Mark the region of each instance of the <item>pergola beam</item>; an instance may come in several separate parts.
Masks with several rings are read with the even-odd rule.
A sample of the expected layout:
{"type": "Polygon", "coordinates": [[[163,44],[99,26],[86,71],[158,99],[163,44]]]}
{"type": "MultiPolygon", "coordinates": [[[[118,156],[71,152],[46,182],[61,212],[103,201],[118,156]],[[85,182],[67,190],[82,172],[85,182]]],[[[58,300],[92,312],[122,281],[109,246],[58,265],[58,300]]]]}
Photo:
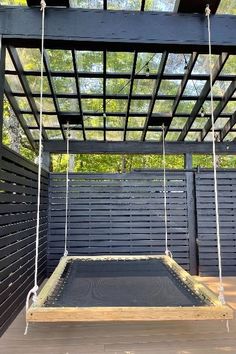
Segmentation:
{"type": "MultiPolygon", "coordinates": [[[[105,99],[128,100],[129,95],[126,94],[107,94],[105,99]]],[[[87,94],[82,94],[80,95],[81,99],[103,99],[104,95],[103,94],[89,93],[87,94]]],[[[151,94],[133,94],[130,99],[141,100],[151,100],[152,96],[151,94]]],[[[78,98],[78,97],[77,93],[69,93],[65,92],[67,93],[61,93],[57,94],[57,98],[61,98],[74,99],[78,98]]],[[[157,101],[158,100],[168,100],[172,101],[177,97],[174,95],[161,94],[156,96],[157,101]]],[[[184,95],[181,99],[186,101],[190,101],[195,100],[199,97],[195,95],[190,95],[186,96],[184,95]]],[[[14,92],[16,91],[12,92],[15,97],[25,97],[25,94],[22,92],[14,92]]],[[[45,98],[52,98],[53,100],[53,95],[50,93],[44,93],[43,96],[45,98]]],[[[37,98],[41,97],[39,92],[34,92],[36,93],[32,93],[32,97],[37,98]]],[[[214,101],[222,101],[222,96],[214,96],[214,101]]],[[[236,101],[236,97],[230,97],[230,101],[236,101]]],[[[210,101],[210,97],[208,96],[205,101],[210,101]]],[[[177,114],[176,113],[172,114],[173,116],[177,114]]]]}
{"type": "MultiPolygon", "coordinates": [[[[118,72],[106,72],[106,78],[109,79],[115,78],[116,79],[130,79],[130,73],[118,72]]],[[[103,72],[84,72],[78,71],[77,73],[79,78],[103,78],[103,72]]],[[[184,75],[185,74],[168,73],[164,73],[162,79],[165,80],[182,80],[184,75]]],[[[50,72],[52,77],[74,77],[74,72],[70,71],[58,71],[54,72],[50,72]]],[[[204,74],[193,74],[193,73],[189,76],[189,80],[199,80],[203,81],[208,79],[210,75],[204,74]]],[[[217,79],[219,81],[232,81],[236,76],[232,74],[221,74],[217,79]]],[[[40,76],[40,71],[32,70],[23,71],[23,74],[29,76],[40,76]]],[[[140,73],[136,73],[134,77],[136,79],[146,79],[146,74],[140,73]]],[[[6,75],[17,75],[17,71],[13,70],[6,69],[5,72],[6,75]]],[[[149,79],[156,79],[158,75],[150,73],[149,75],[149,79]]],[[[44,77],[46,74],[44,71],[44,77]]]]}
{"type": "MultiPolygon", "coordinates": [[[[107,112],[107,116],[108,115],[112,117],[126,117],[126,112],[122,112],[118,111],[120,112],[107,112]]],[[[146,113],[142,112],[136,112],[138,111],[134,112],[130,112],[130,117],[146,117],[146,113]]],[[[181,112],[175,114],[175,117],[180,118],[188,118],[190,114],[181,112]]],[[[50,116],[55,116],[55,112],[53,111],[44,110],[43,114],[50,116]]],[[[171,113],[163,113],[159,115],[161,116],[159,117],[169,118],[169,120],[172,116],[171,113]]],[[[231,113],[222,113],[219,118],[227,118],[231,117],[231,113]]],[[[104,113],[95,111],[96,112],[93,112],[92,116],[97,117],[103,116],[103,114],[104,113]]],[[[63,115],[69,115],[67,114],[73,115],[77,115],[78,117],[78,112],[63,112],[63,115]]],[[[27,110],[21,110],[20,113],[23,114],[32,114],[31,111],[27,110]]],[[[91,114],[92,113],[88,111],[84,111],[83,114],[85,117],[89,116],[90,118],[91,114]]],[[[207,114],[206,112],[205,117],[206,117],[208,118],[212,116],[208,113],[207,114]]],[[[198,113],[197,117],[201,117],[200,113],[199,115],[198,113]]]]}
{"type": "MultiPolygon", "coordinates": [[[[70,143],[70,152],[76,154],[76,153],[85,154],[98,154],[102,153],[111,154],[162,154],[162,142],[137,142],[133,141],[117,142],[105,142],[91,141],[81,142],[72,140],[70,143]]],[[[212,154],[212,142],[166,142],[166,153],[172,155],[189,153],[202,154],[212,154]]],[[[62,140],[55,140],[53,141],[44,141],[44,150],[51,153],[60,153],[58,154],[66,153],[66,142],[62,140]]],[[[221,154],[236,154],[236,142],[230,142],[228,143],[216,143],[216,153],[221,154]]]]}
{"type": "MultiPolygon", "coordinates": [[[[204,53],[208,53],[207,23],[204,14],[186,14],[159,12],[115,11],[92,10],[73,8],[68,9],[48,8],[46,14],[45,48],[62,48],[92,50],[92,49],[101,50],[132,51],[136,50],[149,51],[159,51],[180,52],[184,51],[189,53],[194,51],[204,53]]],[[[0,10],[0,33],[8,45],[27,47],[39,47],[41,38],[41,12],[37,9],[21,7],[6,7],[2,6],[0,10]]],[[[227,52],[231,54],[236,54],[236,40],[235,36],[236,16],[226,15],[215,15],[211,17],[212,33],[212,53],[227,52]]]]}

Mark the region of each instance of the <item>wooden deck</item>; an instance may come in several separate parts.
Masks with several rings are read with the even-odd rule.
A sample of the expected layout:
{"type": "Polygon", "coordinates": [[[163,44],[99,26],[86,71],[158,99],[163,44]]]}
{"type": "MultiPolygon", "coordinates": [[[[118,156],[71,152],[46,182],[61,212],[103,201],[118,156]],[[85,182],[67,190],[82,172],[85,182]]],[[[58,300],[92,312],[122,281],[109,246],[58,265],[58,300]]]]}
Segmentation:
{"type": "MultiPolygon", "coordinates": [[[[21,312],[17,318],[0,340],[0,354],[98,354],[102,353],[117,354],[170,354],[174,353],[183,354],[191,354],[202,353],[210,354],[219,353],[236,353],[236,319],[230,321],[230,332],[227,333],[225,321],[184,321],[147,323],[147,322],[132,324],[127,323],[117,324],[85,324],[31,324],[27,336],[23,335],[25,323],[24,322],[24,312],[21,312]]],[[[229,277],[225,279],[225,290],[228,303],[236,310],[236,278],[229,277]]],[[[217,288],[217,278],[201,278],[202,281],[214,290],[217,288]]]]}

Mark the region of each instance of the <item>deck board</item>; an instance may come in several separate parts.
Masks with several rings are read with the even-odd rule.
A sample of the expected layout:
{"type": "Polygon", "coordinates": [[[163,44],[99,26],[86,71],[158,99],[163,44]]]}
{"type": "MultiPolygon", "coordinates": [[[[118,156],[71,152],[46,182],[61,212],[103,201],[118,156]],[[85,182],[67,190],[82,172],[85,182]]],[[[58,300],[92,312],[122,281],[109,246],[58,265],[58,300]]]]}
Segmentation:
{"type": "MultiPolygon", "coordinates": [[[[109,354],[172,354],[176,353],[180,354],[213,353],[236,353],[236,319],[230,321],[230,333],[227,333],[226,328],[225,321],[180,321],[149,323],[122,323],[106,324],[102,323],[84,324],[30,324],[28,336],[23,336],[24,328],[24,312],[22,311],[3,336],[0,341],[0,353],[5,354],[96,354],[104,353],[109,354]]],[[[225,280],[225,289],[227,300],[232,307],[236,310],[236,277],[227,277],[225,280]]],[[[201,278],[201,280],[213,290],[217,289],[217,278],[201,278]]]]}

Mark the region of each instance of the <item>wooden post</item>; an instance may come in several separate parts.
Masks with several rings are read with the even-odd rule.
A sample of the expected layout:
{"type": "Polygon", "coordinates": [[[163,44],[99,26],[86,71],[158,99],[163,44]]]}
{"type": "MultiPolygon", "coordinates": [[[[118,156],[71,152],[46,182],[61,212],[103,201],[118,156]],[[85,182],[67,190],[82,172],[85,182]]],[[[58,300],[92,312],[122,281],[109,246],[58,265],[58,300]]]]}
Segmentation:
{"type": "Polygon", "coordinates": [[[184,156],[184,168],[187,169],[192,169],[192,154],[190,153],[185,153],[184,156]]]}
{"type": "Polygon", "coordinates": [[[5,53],[6,55],[5,45],[2,44],[2,36],[0,36],[0,160],[1,162],[2,155],[2,151],[3,133],[3,115],[4,97],[4,90],[5,72],[5,53]]]}
{"type": "Polygon", "coordinates": [[[195,173],[192,171],[188,171],[192,169],[192,155],[188,153],[189,154],[185,154],[185,169],[189,170],[186,172],[187,194],[187,199],[188,221],[189,244],[190,273],[192,275],[198,275],[198,259],[197,236],[197,219],[196,200],[195,177],[195,173]]]}

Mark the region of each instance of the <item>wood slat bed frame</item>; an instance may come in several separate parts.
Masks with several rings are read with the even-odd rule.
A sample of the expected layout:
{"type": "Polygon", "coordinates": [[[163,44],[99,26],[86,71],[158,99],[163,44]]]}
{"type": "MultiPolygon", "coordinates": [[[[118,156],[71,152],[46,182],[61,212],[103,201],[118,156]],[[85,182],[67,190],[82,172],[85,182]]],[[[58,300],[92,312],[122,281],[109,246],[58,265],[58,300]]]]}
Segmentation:
{"type": "Polygon", "coordinates": [[[52,275],[46,283],[39,295],[37,303],[32,305],[27,312],[26,316],[28,322],[83,322],[126,321],[151,321],[174,320],[204,320],[233,319],[233,310],[227,305],[222,305],[217,296],[204,285],[197,281],[191,276],[171,258],[167,256],[96,256],[90,257],[72,256],[62,257],[62,258],[52,275]],[[186,286],[200,298],[211,303],[211,305],[202,306],[180,307],[46,307],[45,302],[54,290],[68,262],[77,260],[84,261],[131,260],[146,260],[148,259],[161,259],[166,266],[170,267],[186,286]]]}

